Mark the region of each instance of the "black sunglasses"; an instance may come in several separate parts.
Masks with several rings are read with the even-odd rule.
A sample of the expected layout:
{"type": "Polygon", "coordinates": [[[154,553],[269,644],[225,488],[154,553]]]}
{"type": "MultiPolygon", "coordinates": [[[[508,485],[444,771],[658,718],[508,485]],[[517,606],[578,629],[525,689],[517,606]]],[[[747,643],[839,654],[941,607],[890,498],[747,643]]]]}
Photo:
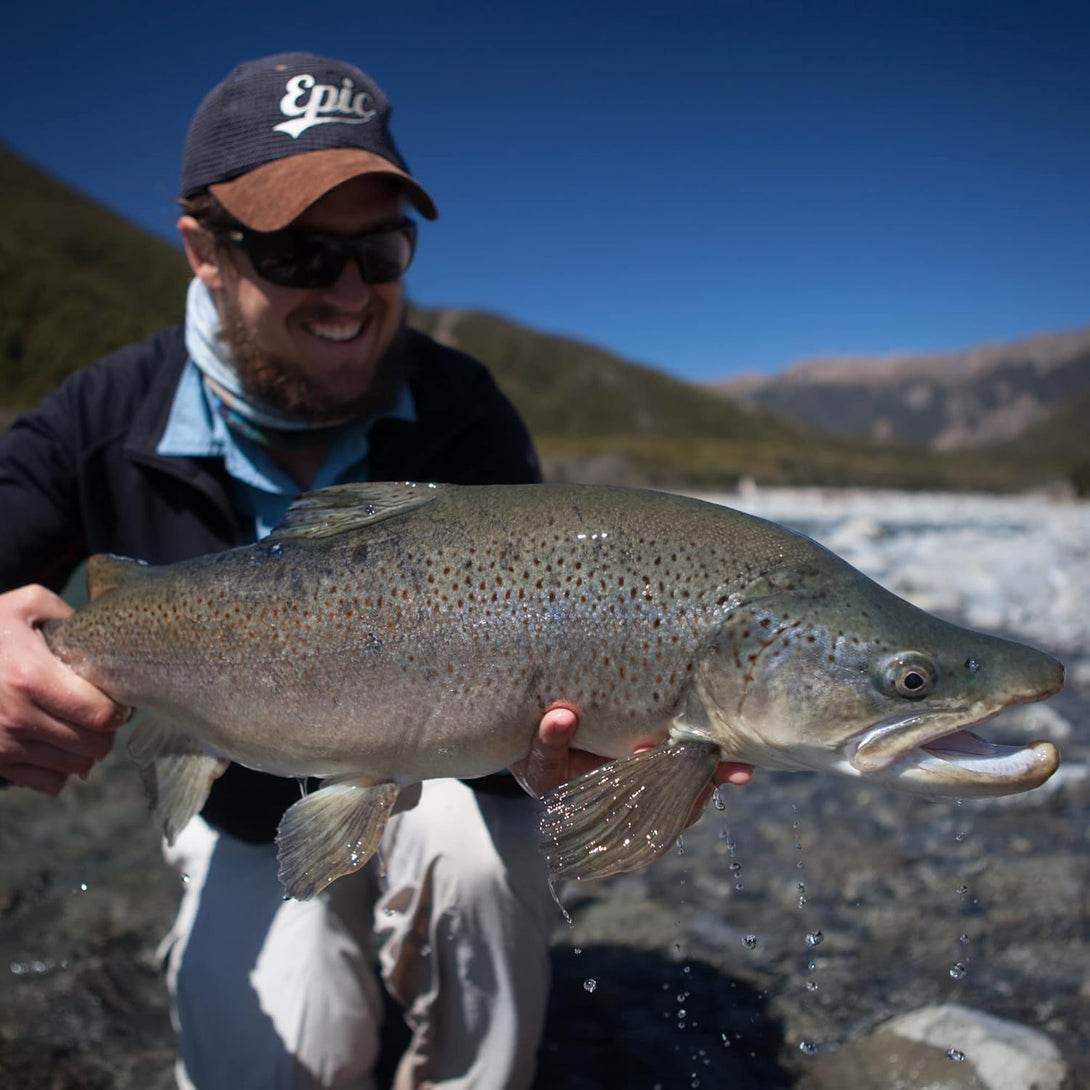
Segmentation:
{"type": "Polygon", "coordinates": [[[364,283],[379,284],[397,280],[407,271],[414,253],[416,240],[416,222],[406,218],[393,226],[366,232],[355,236],[342,236],[289,228],[271,232],[260,232],[241,226],[225,232],[226,240],[246,253],[255,270],[262,278],[281,286],[304,289],[327,288],[336,281],[348,260],[355,260],[364,283]]]}

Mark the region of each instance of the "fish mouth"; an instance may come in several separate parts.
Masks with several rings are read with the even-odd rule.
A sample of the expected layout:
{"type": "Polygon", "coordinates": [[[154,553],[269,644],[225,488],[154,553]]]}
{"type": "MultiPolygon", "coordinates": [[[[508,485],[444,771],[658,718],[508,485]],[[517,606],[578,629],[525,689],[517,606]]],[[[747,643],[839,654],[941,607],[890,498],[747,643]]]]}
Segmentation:
{"type": "MultiPolygon", "coordinates": [[[[876,724],[854,740],[848,755],[851,766],[859,773],[897,780],[900,786],[935,796],[965,797],[1009,794],[1032,789],[1047,781],[1059,765],[1059,754],[1053,743],[1038,740],[1025,745],[1003,745],[991,742],[971,729],[1008,707],[1027,700],[1016,700],[984,716],[973,718],[948,711],[931,716],[922,713],[876,724]],[[961,720],[951,728],[952,718],[961,720]]],[[[1027,699],[1042,699],[1044,694],[1027,699]]]]}

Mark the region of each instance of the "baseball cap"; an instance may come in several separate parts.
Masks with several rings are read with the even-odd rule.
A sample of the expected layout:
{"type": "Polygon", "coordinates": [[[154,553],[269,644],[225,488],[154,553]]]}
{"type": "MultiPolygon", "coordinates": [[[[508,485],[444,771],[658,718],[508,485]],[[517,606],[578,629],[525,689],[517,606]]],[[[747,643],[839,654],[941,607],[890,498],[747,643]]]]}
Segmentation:
{"type": "Polygon", "coordinates": [[[371,173],[395,178],[415,208],[426,218],[434,220],[438,214],[431,196],[412,178],[389,133],[390,103],[373,79],[351,64],[305,52],[289,52],[242,63],[204,97],[190,125],[183,150],[180,195],[184,200],[207,187],[233,217],[256,231],[272,231],[284,227],[329,190],[354,177],[371,173]]]}

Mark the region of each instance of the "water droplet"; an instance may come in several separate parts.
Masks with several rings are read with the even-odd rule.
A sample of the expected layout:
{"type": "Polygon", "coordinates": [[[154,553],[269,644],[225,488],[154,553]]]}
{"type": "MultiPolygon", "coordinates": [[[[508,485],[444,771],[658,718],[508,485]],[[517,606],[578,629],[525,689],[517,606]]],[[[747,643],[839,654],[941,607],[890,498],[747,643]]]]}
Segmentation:
{"type": "Polygon", "coordinates": [[[729,866],[730,871],[736,874],[741,871],[743,865],[739,862],[732,862],[729,866]]]}
{"type": "Polygon", "coordinates": [[[965,1059],[965,1054],[960,1050],[955,1048],[951,1048],[946,1051],[945,1055],[947,1059],[953,1062],[963,1062],[965,1059]]]}
{"type": "Polygon", "coordinates": [[[744,937],[742,941],[744,946],[749,949],[755,949],[758,945],[758,937],[754,934],[749,934],[744,937]]]}
{"type": "Polygon", "coordinates": [[[966,974],[967,970],[965,965],[961,962],[957,962],[949,969],[949,975],[956,980],[961,980],[966,974]]]}
{"type": "Polygon", "coordinates": [[[966,837],[966,832],[960,832],[955,835],[955,840],[960,843],[964,841],[966,837]]]}
{"type": "Polygon", "coordinates": [[[825,938],[821,931],[815,931],[813,932],[809,932],[806,936],[806,944],[808,948],[812,948],[821,944],[825,938]]]}
{"type": "Polygon", "coordinates": [[[385,907],[383,910],[383,914],[388,918],[393,916],[395,914],[393,909],[390,907],[385,907]]]}
{"type": "Polygon", "coordinates": [[[799,1048],[804,1054],[812,1056],[817,1054],[819,1047],[816,1042],[805,1040],[800,1042],[799,1048]]]}
{"type": "Polygon", "coordinates": [[[577,956],[582,954],[582,947],[573,947],[573,954],[577,956]]]}
{"type": "Polygon", "coordinates": [[[718,785],[713,789],[712,800],[716,810],[722,812],[726,810],[726,803],[722,796],[720,786],[718,785]]]}
{"type": "Polygon", "coordinates": [[[958,886],[955,892],[959,895],[965,895],[968,891],[968,887],[963,884],[958,886]]]}
{"type": "Polygon", "coordinates": [[[810,980],[806,982],[806,991],[813,992],[818,990],[819,986],[816,981],[810,980]]]}
{"type": "Polygon", "coordinates": [[[686,1011],[684,1008],[680,1008],[677,1013],[679,1019],[682,1019],[686,1017],[686,1011]]]}
{"type": "Polygon", "coordinates": [[[597,988],[597,981],[593,978],[587,978],[584,982],[583,986],[585,991],[592,994],[597,988]]]}
{"type": "Polygon", "coordinates": [[[181,876],[181,880],[184,885],[190,884],[191,880],[191,876],[187,873],[183,873],[181,876]]]}
{"type": "Polygon", "coordinates": [[[810,961],[807,966],[808,971],[812,972],[816,970],[816,962],[810,961]]]}
{"type": "Polygon", "coordinates": [[[959,936],[959,943],[964,946],[969,944],[970,938],[967,934],[963,934],[959,936]]]}
{"type": "Polygon", "coordinates": [[[87,882],[81,882],[79,888],[79,892],[87,892],[89,888],[87,882]]]}
{"type": "Polygon", "coordinates": [[[425,944],[420,947],[419,951],[419,955],[424,958],[429,957],[432,951],[430,944],[425,944]]]}

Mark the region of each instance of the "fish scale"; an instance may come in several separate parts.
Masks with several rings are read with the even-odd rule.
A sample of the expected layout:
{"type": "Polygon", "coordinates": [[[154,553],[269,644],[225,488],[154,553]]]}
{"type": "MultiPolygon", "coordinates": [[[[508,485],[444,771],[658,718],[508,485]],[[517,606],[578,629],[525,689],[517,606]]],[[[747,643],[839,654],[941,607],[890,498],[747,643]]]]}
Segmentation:
{"type": "Polygon", "coordinates": [[[46,631],[58,657],[121,703],[143,709],[153,718],[134,732],[133,748],[168,837],[183,825],[229,759],[278,775],[329,777],[330,785],[290,808],[280,829],[282,874],[291,893],[306,897],[369,856],[400,788],[433,776],[484,776],[525,757],[543,710],[560,701],[578,710],[578,745],[611,760],[605,773],[551,799],[546,827],[557,874],[597,874],[646,862],[673,840],[719,760],[727,756],[781,769],[817,768],[880,778],[925,793],[1002,793],[1034,786],[1055,768],[1055,753],[1031,747],[992,764],[935,756],[936,740],[1011,703],[1049,694],[1061,684],[1060,664],[1041,652],[949,625],[905,603],[806,537],[761,519],[691,499],[640,490],[582,486],[441,486],[405,484],[341,485],[299,497],[273,535],[258,544],[159,568],[98,556],[88,564],[90,604],[46,631]],[[351,865],[337,858],[351,842],[351,865]]]}

